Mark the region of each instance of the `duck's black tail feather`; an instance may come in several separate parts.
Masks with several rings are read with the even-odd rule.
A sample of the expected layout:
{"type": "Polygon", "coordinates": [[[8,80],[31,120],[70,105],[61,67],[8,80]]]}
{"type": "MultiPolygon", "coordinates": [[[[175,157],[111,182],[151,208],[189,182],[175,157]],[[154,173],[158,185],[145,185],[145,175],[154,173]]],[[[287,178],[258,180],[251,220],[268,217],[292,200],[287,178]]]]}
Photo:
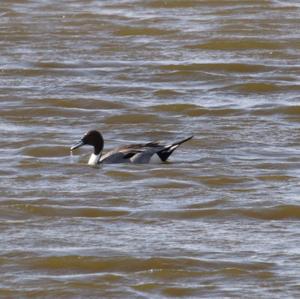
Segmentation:
{"type": "Polygon", "coordinates": [[[170,145],[165,147],[164,149],[157,153],[160,158],[164,163],[173,152],[176,149],[183,143],[193,138],[193,135],[182,140],[175,142],[174,143],[170,145]]]}

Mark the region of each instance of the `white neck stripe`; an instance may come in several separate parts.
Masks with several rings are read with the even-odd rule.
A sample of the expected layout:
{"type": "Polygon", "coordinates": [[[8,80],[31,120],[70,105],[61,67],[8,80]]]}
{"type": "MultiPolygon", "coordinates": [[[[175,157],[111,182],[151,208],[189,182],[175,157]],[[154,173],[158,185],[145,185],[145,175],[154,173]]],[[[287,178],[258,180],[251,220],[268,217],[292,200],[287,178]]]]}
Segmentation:
{"type": "Polygon", "coordinates": [[[100,154],[96,155],[93,153],[91,155],[88,162],[88,165],[92,166],[96,166],[97,165],[101,155],[101,151],[100,154]]]}

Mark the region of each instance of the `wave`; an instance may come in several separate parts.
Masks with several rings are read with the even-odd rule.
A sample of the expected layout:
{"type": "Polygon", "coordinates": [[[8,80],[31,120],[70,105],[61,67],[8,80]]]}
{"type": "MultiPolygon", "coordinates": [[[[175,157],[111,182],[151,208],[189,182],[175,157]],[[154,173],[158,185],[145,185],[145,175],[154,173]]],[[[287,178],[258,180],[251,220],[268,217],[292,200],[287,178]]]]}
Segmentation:
{"type": "Polygon", "coordinates": [[[196,0],[187,0],[183,1],[173,0],[167,0],[161,1],[154,0],[147,2],[145,5],[148,7],[158,9],[166,8],[170,9],[179,8],[193,8],[200,5],[200,2],[196,0]]]}
{"type": "Polygon", "coordinates": [[[178,71],[201,71],[212,72],[210,71],[219,72],[230,72],[247,73],[266,72],[271,70],[275,68],[275,67],[268,66],[259,64],[234,63],[233,63],[194,63],[190,64],[173,64],[160,66],[161,70],[178,71]]]}
{"type": "Polygon", "coordinates": [[[129,114],[125,114],[110,116],[105,119],[105,123],[108,124],[125,124],[123,123],[132,124],[142,124],[147,123],[145,124],[154,123],[161,123],[163,119],[161,119],[155,115],[151,114],[147,114],[139,113],[141,114],[127,113],[129,114]]]}
{"type": "Polygon", "coordinates": [[[157,112],[166,112],[178,114],[182,114],[193,117],[201,116],[205,115],[214,116],[225,116],[240,115],[244,113],[244,110],[240,109],[230,108],[207,108],[192,104],[187,104],[180,103],[176,104],[162,104],[149,107],[154,111],[157,112]]]}
{"type": "Polygon", "coordinates": [[[216,88],[213,90],[218,91],[236,91],[240,93],[264,93],[285,92],[299,92],[300,90],[300,86],[298,85],[283,85],[278,83],[270,82],[248,82],[246,83],[242,83],[230,85],[224,86],[226,87],[216,88]]]}
{"type": "Polygon", "coordinates": [[[262,208],[215,208],[193,209],[182,209],[159,211],[151,211],[143,213],[143,217],[156,218],[158,217],[164,219],[164,218],[173,219],[184,219],[189,220],[200,218],[226,218],[230,217],[237,218],[252,218],[262,220],[273,220],[296,219],[300,219],[300,206],[296,205],[280,205],[276,206],[262,208]]]}
{"type": "MultiPolygon", "coordinates": [[[[50,270],[63,269],[67,272],[77,270],[87,273],[92,272],[129,273],[136,272],[150,275],[150,276],[162,278],[163,274],[168,273],[174,277],[177,276],[188,275],[186,276],[203,275],[207,271],[219,271],[228,272],[228,269],[239,269],[242,271],[260,271],[269,270],[274,264],[261,262],[238,262],[218,260],[216,261],[180,256],[175,258],[169,257],[149,257],[147,258],[127,256],[102,257],[96,256],[74,255],[48,255],[44,256],[36,255],[20,258],[19,260],[23,265],[27,265],[34,269],[46,269],[50,270]]],[[[2,257],[3,264],[10,263],[10,257],[2,257]]]]}
{"type": "Polygon", "coordinates": [[[272,50],[279,49],[283,46],[282,45],[276,41],[270,41],[263,39],[231,39],[233,40],[225,39],[220,39],[216,40],[213,40],[206,42],[198,44],[188,45],[187,47],[192,49],[211,50],[223,51],[234,50],[254,50],[261,49],[272,50]]]}
{"type": "Polygon", "coordinates": [[[254,107],[252,110],[251,114],[256,115],[266,115],[281,114],[287,116],[300,116],[300,106],[298,105],[282,106],[278,106],[274,105],[276,106],[266,107],[254,107]]]}
{"type": "Polygon", "coordinates": [[[170,34],[176,32],[173,30],[168,30],[156,28],[140,27],[133,27],[125,26],[127,27],[123,27],[115,31],[116,35],[123,36],[158,36],[170,34]]]}
{"type": "Polygon", "coordinates": [[[1,211],[0,215],[14,215],[17,217],[21,217],[22,214],[24,218],[31,215],[39,217],[64,217],[62,218],[78,217],[93,218],[97,217],[101,218],[106,217],[111,218],[128,216],[131,213],[128,211],[119,209],[115,209],[91,207],[84,207],[80,206],[76,207],[73,206],[71,207],[59,205],[44,205],[28,203],[19,203],[17,204],[1,205],[1,211]],[[13,214],[9,211],[13,210],[13,214]]]}
{"type": "Polygon", "coordinates": [[[247,218],[253,218],[263,220],[300,219],[300,205],[277,205],[268,207],[252,208],[231,208],[217,207],[218,205],[222,205],[224,201],[215,201],[211,204],[207,203],[203,204],[194,204],[177,209],[163,210],[158,211],[154,210],[144,211],[133,211],[122,209],[75,206],[68,206],[49,204],[25,203],[18,202],[16,203],[4,202],[1,206],[1,214],[6,215],[28,216],[30,215],[48,217],[84,217],[88,218],[92,217],[119,217],[131,219],[151,219],[155,218],[166,219],[186,219],[205,218],[209,217],[214,218],[226,218],[230,217],[247,218]],[[13,213],[8,212],[13,210],[13,213]]]}

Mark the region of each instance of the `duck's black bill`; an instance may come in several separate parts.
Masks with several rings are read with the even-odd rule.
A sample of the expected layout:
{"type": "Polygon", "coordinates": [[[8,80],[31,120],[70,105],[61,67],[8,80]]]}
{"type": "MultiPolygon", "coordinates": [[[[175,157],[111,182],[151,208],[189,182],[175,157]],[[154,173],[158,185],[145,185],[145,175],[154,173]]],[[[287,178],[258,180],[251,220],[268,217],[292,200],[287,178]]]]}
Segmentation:
{"type": "Polygon", "coordinates": [[[73,145],[70,149],[72,151],[84,145],[84,142],[83,141],[79,141],[77,144],[73,145]]]}

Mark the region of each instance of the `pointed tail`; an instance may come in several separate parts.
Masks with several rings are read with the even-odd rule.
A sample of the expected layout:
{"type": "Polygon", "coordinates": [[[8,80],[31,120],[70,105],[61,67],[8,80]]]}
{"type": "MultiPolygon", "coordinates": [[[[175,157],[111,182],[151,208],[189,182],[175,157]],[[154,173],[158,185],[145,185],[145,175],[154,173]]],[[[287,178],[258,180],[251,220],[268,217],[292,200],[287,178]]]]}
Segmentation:
{"type": "Polygon", "coordinates": [[[176,146],[178,146],[183,143],[193,138],[193,135],[190,136],[182,140],[176,142],[171,145],[172,146],[178,145],[176,146]]]}
{"type": "Polygon", "coordinates": [[[165,147],[164,149],[157,153],[160,158],[162,161],[166,161],[168,158],[173,152],[180,145],[185,142],[193,138],[193,135],[190,136],[182,140],[175,142],[174,143],[170,145],[165,147]]]}

